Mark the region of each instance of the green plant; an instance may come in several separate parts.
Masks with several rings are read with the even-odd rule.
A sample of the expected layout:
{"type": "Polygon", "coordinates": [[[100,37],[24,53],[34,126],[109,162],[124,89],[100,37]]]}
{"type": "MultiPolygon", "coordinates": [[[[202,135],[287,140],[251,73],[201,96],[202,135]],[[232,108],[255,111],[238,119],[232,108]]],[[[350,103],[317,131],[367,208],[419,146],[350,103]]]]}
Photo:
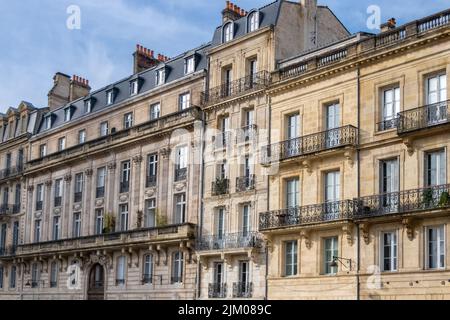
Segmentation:
{"type": "Polygon", "coordinates": [[[450,204],[450,196],[449,192],[445,191],[443,192],[442,193],[440,199],[439,206],[443,206],[442,207],[446,206],[450,204]]]}
{"type": "Polygon", "coordinates": [[[116,218],[114,214],[113,213],[109,213],[105,215],[104,220],[104,226],[103,233],[105,233],[105,234],[114,232],[116,227],[116,218]]]}
{"type": "Polygon", "coordinates": [[[228,180],[220,177],[217,177],[215,183],[215,193],[218,195],[222,195],[228,193],[228,180]]]}
{"type": "Polygon", "coordinates": [[[431,189],[426,189],[423,193],[423,202],[427,208],[428,207],[433,203],[433,190],[431,189]]]}

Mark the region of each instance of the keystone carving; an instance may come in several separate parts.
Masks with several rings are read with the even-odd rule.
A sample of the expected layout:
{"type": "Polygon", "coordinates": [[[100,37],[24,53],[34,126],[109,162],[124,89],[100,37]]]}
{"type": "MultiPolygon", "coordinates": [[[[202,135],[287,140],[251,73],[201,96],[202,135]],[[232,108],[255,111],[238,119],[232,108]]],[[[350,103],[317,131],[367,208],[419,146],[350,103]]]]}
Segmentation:
{"type": "Polygon", "coordinates": [[[406,230],[407,234],[409,240],[412,241],[414,240],[414,224],[412,219],[410,218],[406,218],[402,220],[402,223],[406,230]]]}
{"type": "Polygon", "coordinates": [[[369,224],[365,223],[360,225],[360,230],[362,233],[363,238],[366,245],[369,245],[370,243],[370,232],[369,224]]]}
{"type": "Polygon", "coordinates": [[[312,242],[310,238],[310,232],[307,230],[302,230],[300,234],[303,241],[304,241],[305,245],[309,251],[310,248],[311,250],[312,244],[312,242]]]}
{"type": "Polygon", "coordinates": [[[90,177],[91,176],[93,175],[93,170],[91,169],[87,169],[85,172],[86,176],[90,177]]]}

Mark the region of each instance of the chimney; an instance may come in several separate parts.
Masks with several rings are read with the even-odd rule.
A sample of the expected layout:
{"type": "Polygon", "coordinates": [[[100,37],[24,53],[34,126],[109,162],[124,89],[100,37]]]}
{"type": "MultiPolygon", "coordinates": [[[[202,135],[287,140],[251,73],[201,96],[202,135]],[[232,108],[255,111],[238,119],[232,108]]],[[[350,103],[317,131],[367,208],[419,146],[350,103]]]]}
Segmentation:
{"type": "Polygon", "coordinates": [[[69,102],[70,98],[70,92],[71,82],[69,76],[59,72],[58,71],[53,78],[54,83],[52,88],[48,94],[48,108],[52,111],[57,108],[63,106],[69,102]]]}
{"type": "Polygon", "coordinates": [[[74,75],[73,76],[70,83],[70,89],[69,102],[73,101],[86,96],[89,95],[91,88],[89,85],[89,80],[87,80],[81,77],[74,75]]]}
{"type": "Polygon", "coordinates": [[[396,20],[395,18],[391,18],[385,23],[381,24],[381,27],[380,25],[381,32],[385,32],[396,28],[396,20]]]}
{"type": "Polygon", "coordinates": [[[242,9],[233,3],[229,1],[226,1],[226,6],[224,10],[222,12],[223,22],[230,21],[234,21],[244,16],[245,16],[246,11],[242,9]]]}
{"type": "Polygon", "coordinates": [[[158,59],[154,59],[154,51],[146,48],[138,44],[137,43],[135,53],[133,54],[134,58],[134,74],[138,73],[147,69],[151,68],[159,63],[158,59]]]}

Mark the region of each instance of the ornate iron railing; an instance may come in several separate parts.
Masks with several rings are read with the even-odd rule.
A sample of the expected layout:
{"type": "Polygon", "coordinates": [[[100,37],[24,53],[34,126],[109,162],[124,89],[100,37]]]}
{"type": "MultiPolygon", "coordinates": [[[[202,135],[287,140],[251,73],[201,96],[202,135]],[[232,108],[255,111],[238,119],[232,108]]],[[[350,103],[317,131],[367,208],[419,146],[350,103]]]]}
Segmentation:
{"type": "Polygon", "coordinates": [[[15,255],[16,254],[17,246],[8,246],[4,247],[1,247],[0,250],[0,257],[10,257],[15,255]]]}
{"type": "Polygon", "coordinates": [[[229,184],[230,186],[229,179],[227,179],[217,178],[212,184],[212,195],[215,196],[224,195],[229,194],[229,184]]]}
{"type": "Polygon", "coordinates": [[[180,168],[175,170],[175,182],[186,180],[187,176],[187,168],[180,168]]]}
{"type": "Polygon", "coordinates": [[[202,251],[217,250],[228,249],[251,248],[258,248],[262,247],[263,242],[261,237],[259,233],[255,232],[250,232],[244,233],[239,233],[227,234],[221,235],[205,236],[198,240],[197,245],[197,250],[202,251]]]}
{"type": "Polygon", "coordinates": [[[254,175],[248,175],[250,176],[238,177],[236,180],[236,192],[243,192],[253,190],[255,189],[255,184],[256,176],[254,175]]]}
{"type": "Polygon", "coordinates": [[[238,143],[242,143],[252,141],[257,137],[257,126],[255,125],[250,125],[242,128],[236,132],[236,142],[238,143]]]}
{"type": "Polygon", "coordinates": [[[74,201],[75,203],[79,203],[82,202],[83,197],[83,193],[81,192],[75,192],[74,195],[74,201]]]}
{"type": "Polygon", "coordinates": [[[221,299],[226,298],[227,294],[227,284],[225,283],[211,283],[213,284],[209,284],[208,291],[208,297],[211,298],[221,299]]]}
{"type": "Polygon", "coordinates": [[[202,105],[207,105],[217,103],[222,101],[226,99],[232,98],[243,94],[262,89],[266,88],[270,83],[270,73],[266,71],[263,71],[247,76],[231,82],[229,83],[224,83],[219,86],[212,88],[208,91],[201,94],[202,105]]]}
{"type": "Polygon", "coordinates": [[[20,213],[21,209],[21,205],[19,204],[3,204],[1,205],[0,206],[0,215],[12,214],[16,214],[20,213]]]}
{"type": "Polygon", "coordinates": [[[392,119],[384,120],[380,122],[377,124],[378,130],[379,132],[389,130],[394,129],[398,127],[398,123],[399,119],[398,118],[394,118],[392,119]]]}
{"type": "Polygon", "coordinates": [[[157,176],[155,175],[149,175],[147,176],[146,177],[146,188],[155,187],[157,184],[157,176]]]}
{"type": "Polygon", "coordinates": [[[20,166],[6,168],[0,171],[0,180],[1,180],[16,176],[24,172],[24,166],[22,165],[18,165],[20,166]]]}
{"type": "Polygon", "coordinates": [[[286,160],[292,158],[298,157],[347,146],[356,146],[358,143],[358,129],[355,127],[350,125],[302,137],[285,141],[263,148],[261,163],[267,165],[273,162],[286,160]]]}
{"type": "Polygon", "coordinates": [[[102,187],[97,187],[96,190],[96,199],[103,198],[105,195],[105,188],[104,186],[102,187]]]}
{"type": "Polygon", "coordinates": [[[249,299],[247,298],[252,298],[253,290],[253,283],[249,282],[240,282],[236,283],[233,283],[233,298],[244,298],[249,299]]]}
{"type": "Polygon", "coordinates": [[[446,101],[429,105],[399,113],[399,118],[398,133],[403,134],[419,130],[444,124],[449,123],[450,118],[449,101],[446,101]]]}

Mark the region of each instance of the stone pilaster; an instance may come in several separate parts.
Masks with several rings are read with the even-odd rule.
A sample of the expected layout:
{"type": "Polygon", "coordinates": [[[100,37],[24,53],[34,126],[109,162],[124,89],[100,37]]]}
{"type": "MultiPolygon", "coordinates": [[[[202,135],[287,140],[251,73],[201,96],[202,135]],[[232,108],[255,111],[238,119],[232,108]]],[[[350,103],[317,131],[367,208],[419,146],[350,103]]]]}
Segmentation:
{"type": "Polygon", "coordinates": [[[71,204],[73,199],[71,191],[72,190],[71,186],[72,186],[72,174],[68,174],[64,176],[64,188],[63,192],[64,196],[63,201],[64,205],[63,209],[62,220],[61,222],[63,227],[62,228],[62,237],[64,238],[68,238],[70,233],[70,224],[71,208],[71,204]]]}
{"type": "Polygon", "coordinates": [[[82,235],[87,236],[91,234],[91,229],[93,232],[93,228],[89,228],[94,220],[93,216],[92,203],[92,197],[96,198],[95,197],[95,188],[93,176],[93,169],[86,169],[85,174],[86,180],[84,186],[84,200],[83,198],[84,203],[83,210],[84,210],[83,215],[84,217],[82,223],[83,226],[82,231],[82,235]]]}

